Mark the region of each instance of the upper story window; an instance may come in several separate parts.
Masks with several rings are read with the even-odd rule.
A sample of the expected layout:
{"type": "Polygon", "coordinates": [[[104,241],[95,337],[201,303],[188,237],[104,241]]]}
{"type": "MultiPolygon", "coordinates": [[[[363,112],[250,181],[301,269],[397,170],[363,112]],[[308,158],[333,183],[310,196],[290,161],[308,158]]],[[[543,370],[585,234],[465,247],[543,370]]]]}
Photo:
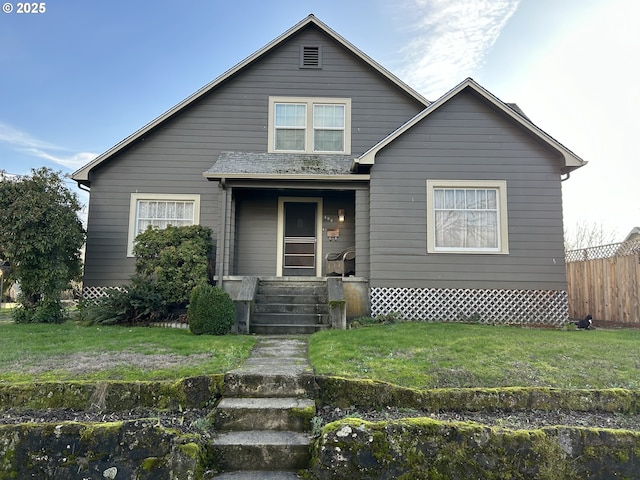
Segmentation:
{"type": "Polygon", "coordinates": [[[351,99],[319,98],[269,97],[269,152],[335,153],[350,154],[350,127],[351,99]]]}

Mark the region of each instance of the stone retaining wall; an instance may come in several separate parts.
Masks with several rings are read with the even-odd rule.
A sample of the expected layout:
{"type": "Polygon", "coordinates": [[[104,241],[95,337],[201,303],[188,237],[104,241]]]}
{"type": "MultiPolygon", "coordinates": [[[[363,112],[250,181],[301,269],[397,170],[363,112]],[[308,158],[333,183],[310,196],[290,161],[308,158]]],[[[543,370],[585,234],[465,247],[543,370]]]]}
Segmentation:
{"type": "Polygon", "coordinates": [[[151,421],[134,421],[96,424],[87,424],[67,422],[59,424],[25,424],[0,426],[0,479],[25,479],[30,478],[63,480],[98,479],[155,479],[195,480],[201,478],[203,469],[203,442],[200,437],[192,435],[181,435],[154,425],[151,421]]]}
{"type": "Polygon", "coordinates": [[[187,378],[174,382],[159,381],[137,382],[105,381],[101,382],[43,382],[8,384],[0,384],[0,408],[47,409],[63,408],[79,411],[117,412],[139,408],[151,408],[163,410],[172,410],[180,408],[201,408],[212,405],[222,396],[223,375],[213,375],[187,378]]]}
{"type": "Polygon", "coordinates": [[[640,390],[614,389],[589,390],[581,389],[570,390],[541,387],[471,388],[450,388],[423,390],[407,388],[370,380],[357,380],[334,377],[323,376],[315,378],[319,388],[317,403],[322,406],[329,405],[341,407],[378,408],[382,406],[392,406],[431,411],[491,411],[495,410],[508,411],[540,410],[545,411],[565,410],[578,411],[595,411],[628,414],[640,413],[640,390]]]}
{"type": "Polygon", "coordinates": [[[374,478],[379,480],[404,479],[475,479],[572,480],[622,478],[637,479],[640,471],[640,432],[562,427],[551,427],[535,430],[503,430],[471,423],[441,422],[425,418],[371,423],[352,419],[335,422],[325,427],[315,446],[311,475],[318,480],[340,479],[363,480],[374,478]]]}
{"type": "MultiPolygon", "coordinates": [[[[471,423],[437,421],[426,417],[393,421],[370,423],[355,418],[327,424],[315,441],[309,477],[319,479],[439,479],[462,478],[547,480],[568,479],[640,478],[640,431],[611,430],[570,427],[549,427],[533,430],[508,430],[471,423]]],[[[8,425],[0,426],[0,480],[13,478],[66,479],[104,478],[175,479],[199,480],[205,470],[217,466],[207,453],[208,434],[184,434],[160,427],[153,419],[110,423],[78,423],[72,422],[8,425]]],[[[603,411],[630,414],[640,412],[640,392],[620,389],[602,390],[564,390],[536,388],[414,390],[366,380],[357,381],[331,377],[317,377],[319,405],[374,407],[388,406],[434,410],[544,410],[603,411]]],[[[0,410],[10,408],[40,409],[55,408],[117,412],[138,407],[174,411],[184,408],[213,408],[223,392],[223,376],[204,376],[173,382],[59,382],[0,386],[0,410]]]]}

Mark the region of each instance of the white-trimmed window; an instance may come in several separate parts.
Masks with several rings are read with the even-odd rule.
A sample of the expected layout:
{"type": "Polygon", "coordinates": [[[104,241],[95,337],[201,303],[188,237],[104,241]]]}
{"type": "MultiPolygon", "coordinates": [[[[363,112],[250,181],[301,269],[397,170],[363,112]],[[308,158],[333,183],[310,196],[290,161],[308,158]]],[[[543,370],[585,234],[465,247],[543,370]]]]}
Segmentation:
{"type": "Polygon", "coordinates": [[[176,226],[187,226],[199,223],[200,195],[178,194],[131,193],[127,255],[133,257],[133,248],[135,237],[149,226],[161,229],[165,228],[169,225],[176,226]]]}
{"type": "Polygon", "coordinates": [[[507,193],[506,181],[427,180],[427,252],[432,253],[475,253],[508,254],[507,193]]]}
{"type": "Polygon", "coordinates": [[[335,153],[350,154],[350,129],[351,99],[324,98],[274,97],[269,97],[269,152],[335,153]]]}

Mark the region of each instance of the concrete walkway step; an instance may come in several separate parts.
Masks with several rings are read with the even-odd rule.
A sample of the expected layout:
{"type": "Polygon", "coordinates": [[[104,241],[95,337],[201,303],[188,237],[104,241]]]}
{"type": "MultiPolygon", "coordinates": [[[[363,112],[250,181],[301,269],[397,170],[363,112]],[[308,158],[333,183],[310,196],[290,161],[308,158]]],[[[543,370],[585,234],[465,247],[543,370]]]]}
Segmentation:
{"type": "Polygon", "coordinates": [[[298,335],[302,334],[309,335],[328,328],[328,324],[319,322],[312,325],[308,325],[292,323],[283,324],[271,323],[258,324],[256,323],[252,324],[251,329],[251,334],[262,335],[298,335]]]}
{"type": "Polygon", "coordinates": [[[296,431],[300,432],[309,431],[311,426],[311,420],[315,414],[315,402],[309,399],[293,398],[223,398],[216,408],[214,415],[216,430],[229,430],[233,431],[250,430],[261,430],[296,431]]]}
{"type": "Polygon", "coordinates": [[[258,339],[247,360],[242,366],[225,374],[223,396],[214,413],[216,435],[210,445],[217,460],[216,467],[227,473],[214,477],[225,479],[287,480],[298,478],[293,472],[308,468],[311,455],[310,450],[311,438],[309,432],[315,411],[314,399],[317,391],[314,374],[307,357],[307,339],[288,336],[263,336],[258,339]]]}
{"type": "Polygon", "coordinates": [[[271,325],[290,326],[313,326],[328,322],[329,312],[322,312],[315,311],[311,312],[262,312],[254,313],[251,320],[252,327],[266,327],[271,325]]]}
{"type": "Polygon", "coordinates": [[[224,397],[314,397],[316,389],[315,378],[312,374],[303,375],[299,374],[291,374],[288,372],[270,374],[266,373],[244,374],[239,374],[229,373],[225,375],[224,382],[224,397]]]}
{"type": "Polygon", "coordinates": [[[316,391],[315,376],[307,358],[307,345],[305,340],[283,336],[261,337],[254,347],[247,361],[239,368],[230,371],[225,374],[224,385],[224,397],[300,397],[315,398],[316,391]]]}
{"type": "Polygon", "coordinates": [[[226,471],[241,471],[249,468],[254,470],[258,468],[262,471],[297,470],[308,468],[310,459],[310,436],[304,433],[292,432],[267,431],[247,431],[222,433],[213,439],[212,444],[220,459],[219,466],[226,471]]]}

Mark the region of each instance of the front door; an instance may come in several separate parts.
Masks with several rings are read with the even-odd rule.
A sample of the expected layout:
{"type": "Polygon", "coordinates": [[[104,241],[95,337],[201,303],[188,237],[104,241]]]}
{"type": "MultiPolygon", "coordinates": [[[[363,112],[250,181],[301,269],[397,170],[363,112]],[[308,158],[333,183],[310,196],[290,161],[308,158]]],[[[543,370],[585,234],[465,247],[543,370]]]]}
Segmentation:
{"type": "Polygon", "coordinates": [[[283,276],[315,276],[316,272],[317,240],[316,235],[317,204],[313,202],[285,202],[283,206],[284,238],[282,265],[283,264],[283,276]]]}

